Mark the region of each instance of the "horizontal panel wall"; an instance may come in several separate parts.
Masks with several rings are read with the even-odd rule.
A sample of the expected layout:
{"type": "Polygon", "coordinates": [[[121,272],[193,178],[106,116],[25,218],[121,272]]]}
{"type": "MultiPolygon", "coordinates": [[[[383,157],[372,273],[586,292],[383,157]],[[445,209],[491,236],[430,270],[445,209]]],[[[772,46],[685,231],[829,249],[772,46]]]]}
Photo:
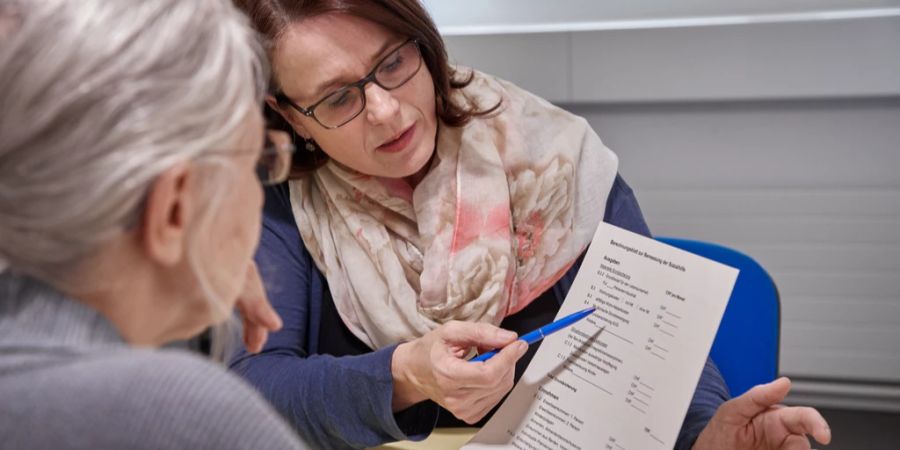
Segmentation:
{"type": "Polygon", "coordinates": [[[882,97],[900,95],[900,15],[874,18],[796,22],[760,23],[737,25],[611,30],[575,32],[464,36],[445,36],[449,53],[454,61],[490,72],[531,89],[553,102],[614,103],[638,102],[882,97]]]}
{"type": "Polygon", "coordinates": [[[469,36],[447,37],[445,39],[452,62],[476,68],[482,71],[513,82],[520,86],[527,86],[530,91],[544,98],[557,101],[569,98],[571,88],[570,37],[564,33],[559,34],[532,34],[496,35],[486,39],[482,36],[469,36]]]}
{"type": "Polygon", "coordinates": [[[895,98],[875,101],[747,102],[636,106],[590,106],[585,108],[569,105],[574,112],[591,116],[595,124],[608,131],[600,137],[612,148],[627,147],[628,157],[637,167],[642,167],[641,184],[644,188],[671,186],[677,182],[697,186],[777,188],[814,188],[819,192],[830,185],[865,188],[896,185],[900,160],[900,116],[895,98]],[[702,171],[706,172],[703,177],[684,177],[684,173],[702,171]],[[827,152],[827,159],[822,159],[823,152],[827,152]],[[595,114],[602,109],[606,115],[595,114]]]}
{"type": "Polygon", "coordinates": [[[697,105],[568,106],[571,110],[586,117],[621,160],[620,170],[635,190],[652,230],[657,234],[714,241],[746,251],[771,271],[782,296],[783,327],[781,368],[784,373],[800,377],[900,383],[900,127],[900,98],[869,101],[756,102],[747,106],[740,102],[697,105]]]}
{"type": "Polygon", "coordinates": [[[572,101],[591,102],[680,101],[735,99],[767,99],[876,96],[900,94],[900,17],[789,23],[767,23],[746,25],[603,31],[572,33],[572,101]]]}
{"type": "Polygon", "coordinates": [[[896,9],[900,4],[897,0],[690,0],[669,1],[595,0],[457,0],[450,2],[443,0],[424,0],[423,2],[444,35],[497,34],[541,30],[548,31],[646,27],[650,25],[661,26],[689,23],[751,22],[806,18],[815,19],[831,16],[851,16],[870,15],[896,9]]]}

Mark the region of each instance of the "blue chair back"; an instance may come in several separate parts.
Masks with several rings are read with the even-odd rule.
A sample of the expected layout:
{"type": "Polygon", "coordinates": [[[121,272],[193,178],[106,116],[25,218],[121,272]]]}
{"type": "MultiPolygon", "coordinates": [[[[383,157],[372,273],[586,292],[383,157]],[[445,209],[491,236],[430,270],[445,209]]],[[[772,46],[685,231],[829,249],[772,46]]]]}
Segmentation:
{"type": "Polygon", "coordinates": [[[740,395],[756,385],[774,380],[778,373],[780,326],[780,304],[778,292],[773,280],[764,268],[750,257],[736,250],[712,243],[677,238],[659,237],[659,241],[735,268],[740,271],[711,350],[711,357],[719,368],[733,397],[740,395]]]}

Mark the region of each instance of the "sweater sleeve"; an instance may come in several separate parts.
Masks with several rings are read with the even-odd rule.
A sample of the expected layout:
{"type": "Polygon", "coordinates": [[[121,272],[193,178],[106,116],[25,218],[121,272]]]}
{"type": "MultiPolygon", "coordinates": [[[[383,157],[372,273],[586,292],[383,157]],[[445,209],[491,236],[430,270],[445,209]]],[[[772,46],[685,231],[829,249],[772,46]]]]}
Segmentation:
{"type": "Polygon", "coordinates": [[[362,355],[337,357],[313,354],[319,331],[319,319],[325,281],[314,265],[301,240],[293,218],[286,184],[267,189],[261,240],[256,258],[270,301],[285,323],[283,329],[271,335],[262,352],[253,356],[242,349],[231,360],[230,367],[256,387],[313,447],[324,449],[362,448],[379,445],[385,442],[408,439],[424,439],[433,428],[437,417],[437,407],[429,402],[421,403],[395,415],[391,409],[393,390],[391,363],[395,345],[362,355]]]}
{"type": "MultiPolygon", "coordinates": [[[[691,448],[700,433],[705,427],[721,404],[728,400],[730,396],[725,382],[712,359],[708,358],[699,380],[675,445],[675,450],[687,450],[691,448]]],[[[652,237],[633,192],[621,177],[617,176],[610,193],[607,204],[604,221],[614,225],[648,237],[652,237]]],[[[569,282],[574,279],[574,272],[569,282]]]]}

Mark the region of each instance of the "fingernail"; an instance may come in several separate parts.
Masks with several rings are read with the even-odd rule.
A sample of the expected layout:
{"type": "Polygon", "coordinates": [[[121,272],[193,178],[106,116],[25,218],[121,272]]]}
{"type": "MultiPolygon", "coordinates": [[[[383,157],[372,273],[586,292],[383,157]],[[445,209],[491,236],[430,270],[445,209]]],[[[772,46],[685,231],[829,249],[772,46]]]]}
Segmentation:
{"type": "Polygon", "coordinates": [[[509,340],[513,339],[517,337],[517,334],[514,332],[506,330],[499,330],[497,334],[497,338],[505,340],[509,340]]]}
{"type": "Polygon", "coordinates": [[[523,353],[528,350],[528,345],[525,341],[519,340],[515,342],[518,347],[517,350],[522,353],[523,353]]]}

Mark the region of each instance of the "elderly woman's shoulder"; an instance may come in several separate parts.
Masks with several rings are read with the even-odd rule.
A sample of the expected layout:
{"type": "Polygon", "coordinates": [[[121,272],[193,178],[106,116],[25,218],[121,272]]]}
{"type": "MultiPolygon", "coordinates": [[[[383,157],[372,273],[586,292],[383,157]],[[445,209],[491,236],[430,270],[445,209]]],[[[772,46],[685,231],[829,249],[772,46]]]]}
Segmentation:
{"type": "Polygon", "coordinates": [[[15,417],[4,417],[2,421],[16,429],[2,430],[13,434],[13,443],[54,445],[63,442],[68,446],[84,438],[84,448],[301,448],[295,435],[258,393],[222,367],[184,350],[116,349],[103,354],[74,358],[65,363],[48,365],[44,370],[33,370],[28,383],[21,383],[20,398],[31,397],[31,401],[22,403],[15,417]],[[40,437],[24,431],[36,425],[44,427],[40,437]]]}

